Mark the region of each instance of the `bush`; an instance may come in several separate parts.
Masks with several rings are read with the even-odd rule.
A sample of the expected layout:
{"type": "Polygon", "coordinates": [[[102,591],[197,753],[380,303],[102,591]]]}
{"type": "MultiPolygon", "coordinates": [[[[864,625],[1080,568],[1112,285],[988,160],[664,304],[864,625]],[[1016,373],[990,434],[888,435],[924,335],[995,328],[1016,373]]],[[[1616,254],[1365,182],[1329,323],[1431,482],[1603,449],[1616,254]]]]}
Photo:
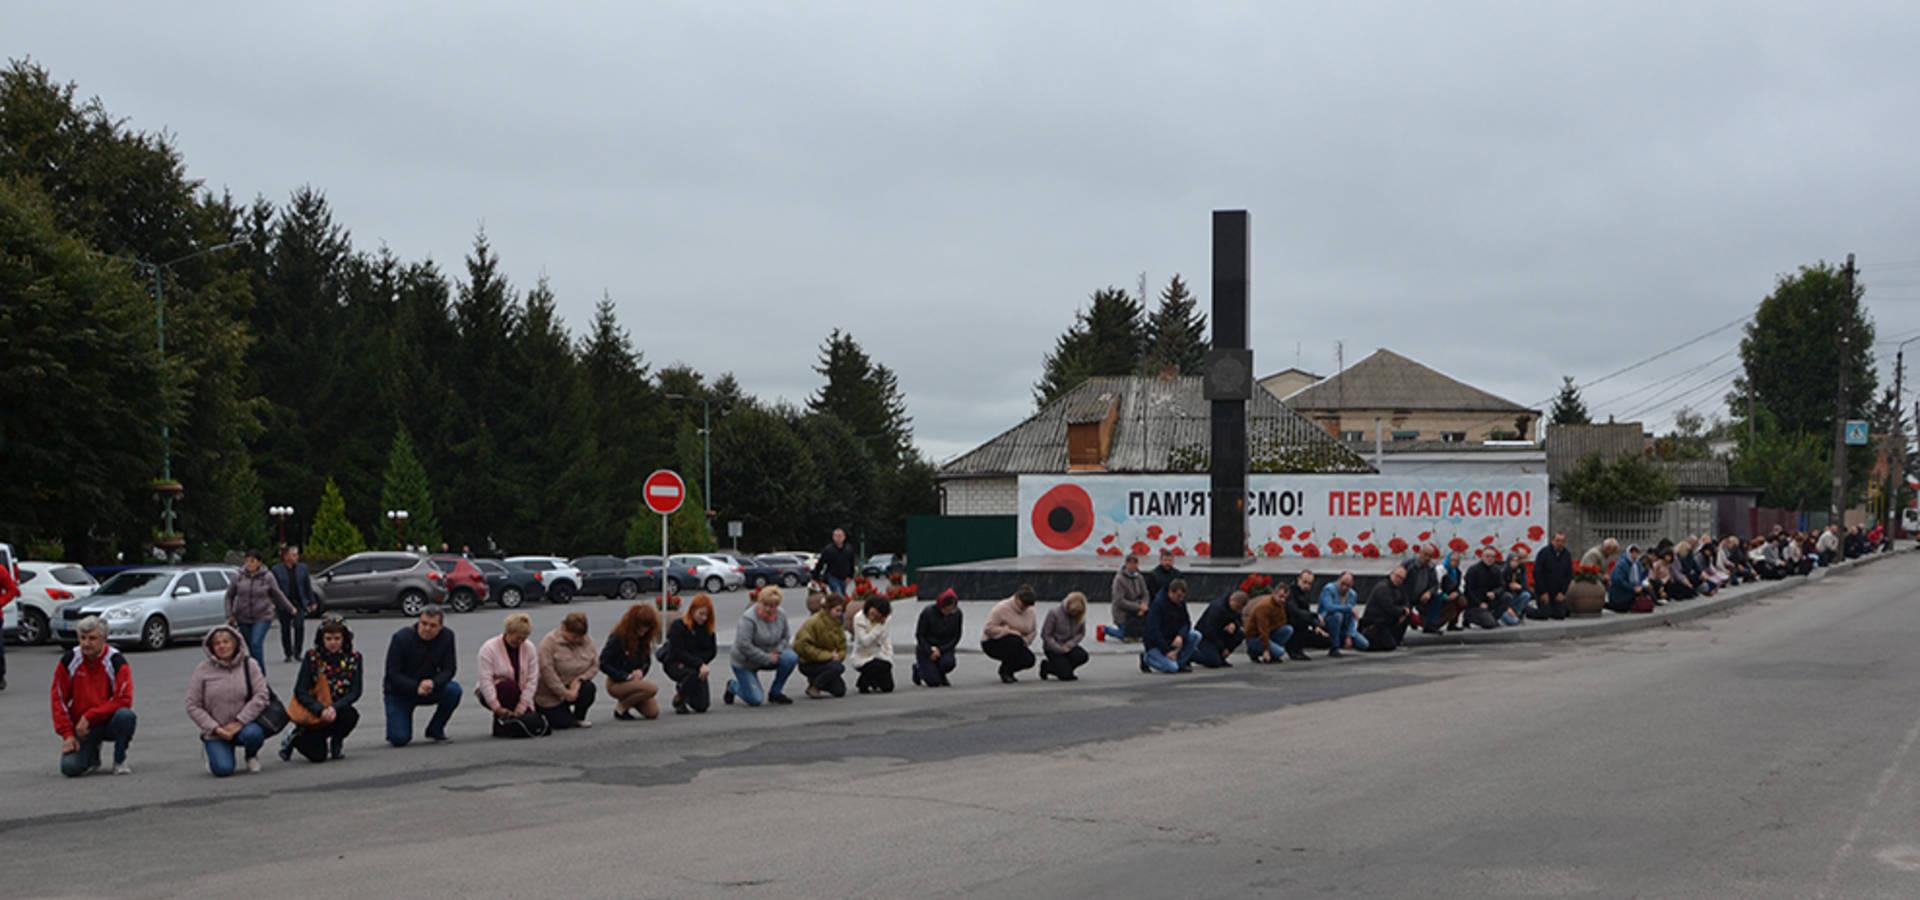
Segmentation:
{"type": "Polygon", "coordinates": [[[1561,481],[1557,491],[1561,499],[1585,507],[1601,510],[1612,510],[1653,506],[1677,498],[1679,492],[1670,477],[1638,454],[1621,455],[1611,465],[1603,461],[1598,454],[1587,454],[1561,481]]]}

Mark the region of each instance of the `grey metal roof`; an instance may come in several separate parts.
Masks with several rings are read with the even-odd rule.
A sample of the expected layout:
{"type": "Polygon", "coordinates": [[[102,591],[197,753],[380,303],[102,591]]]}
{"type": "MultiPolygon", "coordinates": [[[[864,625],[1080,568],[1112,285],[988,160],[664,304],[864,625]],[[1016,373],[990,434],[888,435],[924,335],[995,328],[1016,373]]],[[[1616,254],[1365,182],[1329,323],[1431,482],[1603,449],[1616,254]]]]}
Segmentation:
{"type": "MultiPolygon", "coordinates": [[[[1211,405],[1203,396],[1201,377],[1191,376],[1163,380],[1157,377],[1125,376],[1091,378],[1007,431],[940,468],[940,477],[1066,473],[1068,422],[1099,420],[1076,417],[1096,408],[1103,414],[1115,397],[1120,403],[1105,470],[1142,473],[1205,472],[1208,465],[1211,441],[1211,405]]],[[[1373,467],[1314,423],[1283,405],[1268,392],[1256,390],[1248,403],[1248,440],[1251,471],[1266,473],[1372,473],[1373,467]]]]}
{"type": "Polygon", "coordinates": [[[1396,409],[1482,412],[1537,412],[1457,380],[1415,361],[1385,349],[1381,349],[1345,370],[1302,389],[1285,398],[1287,406],[1303,410],[1396,409]]]}

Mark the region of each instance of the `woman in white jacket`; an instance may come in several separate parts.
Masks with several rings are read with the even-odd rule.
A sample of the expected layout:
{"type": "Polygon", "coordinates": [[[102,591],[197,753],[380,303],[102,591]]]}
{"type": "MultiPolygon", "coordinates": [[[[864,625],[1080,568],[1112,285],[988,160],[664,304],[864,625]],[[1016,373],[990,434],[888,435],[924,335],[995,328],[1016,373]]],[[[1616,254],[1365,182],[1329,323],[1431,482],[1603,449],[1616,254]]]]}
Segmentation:
{"type": "Polygon", "coordinates": [[[888,623],[891,613],[891,602],[882,597],[872,597],[867,600],[863,610],[853,617],[854,640],[848,663],[858,672],[856,687],[859,693],[890,693],[894,688],[892,643],[888,623]]]}

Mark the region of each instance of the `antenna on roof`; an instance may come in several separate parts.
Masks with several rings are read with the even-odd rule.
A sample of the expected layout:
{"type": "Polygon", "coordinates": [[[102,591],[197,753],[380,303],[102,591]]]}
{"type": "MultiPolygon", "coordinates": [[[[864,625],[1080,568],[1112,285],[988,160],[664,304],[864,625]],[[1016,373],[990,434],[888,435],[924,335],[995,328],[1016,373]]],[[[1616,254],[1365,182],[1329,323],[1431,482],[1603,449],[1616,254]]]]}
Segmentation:
{"type": "MultiPolygon", "coordinates": [[[[1336,341],[1336,376],[1344,372],[1344,346],[1343,341],[1336,341]]],[[[1344,381],[1336,380],[1337,399],[1336,403],[1344,410],[1344,381]]]]}

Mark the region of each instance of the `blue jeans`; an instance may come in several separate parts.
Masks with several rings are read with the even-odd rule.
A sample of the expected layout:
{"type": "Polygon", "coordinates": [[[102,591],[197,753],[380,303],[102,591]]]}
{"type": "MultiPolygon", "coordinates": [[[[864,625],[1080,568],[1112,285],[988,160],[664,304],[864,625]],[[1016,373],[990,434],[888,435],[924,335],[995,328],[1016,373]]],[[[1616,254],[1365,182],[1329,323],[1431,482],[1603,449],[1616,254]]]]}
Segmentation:
{"type": "Polygon", "coordinates": [[[209,772],[216,777],[226,777],[232,775],[236,768],[234,748],[238,745],[244,747],[246,759],[255,758],[265,741],[264,730],[256,723],[247,723],[236,735],[232,742],[218,738],[203,740],[209,772]]]}
{"type": "Polygon", "coordinates": [[[1510,604],[1501,617],[1502,624],[1509,625],[1517,624],[1522,620],[1533,595],[1527,591],[1521,591],[1511,595],[1510,604]]]}
{"type": "MultiPolygon", "coordinates": [[[[829,592],[846,596],[845,580],[835,577],[829,576],[827,579],[827,585],[829,592]]],[[[740,692],[736,691],[737,695],[740,692]]]]}
{"type": "Polygon", "coordinates": [[[412,739],[412,717],[416,708],[422,705],[435,704],[436,708],[424,732],[430,738],[444,738],[446,725],[462,697],[462,687],[456,682],[450,681],[437,692],[424,697],[400,697],[389,694],[385,696],[386,738],[390,744],[396,747],[406,746],[412,739]]]}
{"type": "Polygon", "coordinates": [[[1336,649],[1343,648],[1347,640],[1352,640],[1352,649],[1365,651],[1370,646],[1366,638],[1359,634],[1357,617],[1350,611],[1335,611],[1324,614],[1322,618],[1331,640],[1332,647],[1336,649]]]}
{"type": "Polygon", "coordinates": [[[1197,630],[1191,630],[1185,637],[1175,657],[1170,657],[1158,648],[1152,648],[1145,651],[1143,658],[1147,666],[1152,670],[1164,673],[1171,673],[1189,665],[1200,644],[1201,636],[1197,630]]]}
{"type": "Polygon", "coordinates": [[[112,740],[114,748],[113,760],[116,765],[125,762],[129,745],[137,726],[137,715],[130,709],[122,709],[115,712],[104,725],[90,729],[87,735],[79,738],[79,749],[71,753],[63,753],[60,760],[60,769],[63,775],[74,777],[84,774],[88,769],[99,766],[101,762],[101,749],[103,741],[112,740]]]}
{"type": "Polygon", "coordinates": [[[1257,660],[1270,653],[1277,660],[1285,655],[1285,646],[1295,632],[1291,625],[1283,625],[1265,638],[1255,635],[1248,635],[1247,647],[1250,659],[1257,660]]]}
{"type": "Polygon", "coordinates": [[[265,639],[274,621],[270,619],[262,621],[249,623],[245,622],[240,623],[236,626],[245,639],[250,656],[260,665],[263,673],[265,672],[265,639]]]}
{"type": "MultiPolygon", "coordinates": [[[[731,666],[735,678],[729,681],[728,688],[747,705],[751,707],[761,706],[764,701],[756,669],[731,666]]],[[[797,655],[790,649],[781,652],[774,669],[776,673],[771,686],[771,694],[783,694],[785,684],[798,664],[797,655]]]]}

